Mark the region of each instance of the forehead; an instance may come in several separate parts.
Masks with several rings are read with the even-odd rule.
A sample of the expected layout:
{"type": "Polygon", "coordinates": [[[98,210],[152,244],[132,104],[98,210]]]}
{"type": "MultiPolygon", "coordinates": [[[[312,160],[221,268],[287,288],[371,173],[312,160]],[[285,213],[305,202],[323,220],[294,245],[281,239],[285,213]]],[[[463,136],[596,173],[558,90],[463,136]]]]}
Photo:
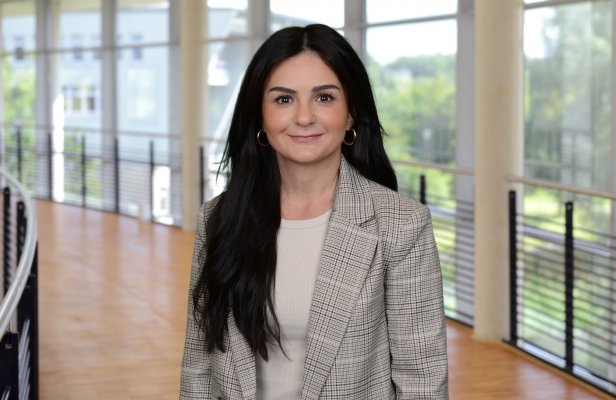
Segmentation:
{"type": "Polygon", "coordinates": [[[311,52],[303,52],[282,62],[274,68],[266,81],[266,89],[275,86],[283,86],[291,88],[312,87],[317,85],[330,84],[341,86],[338,78],[335,72],[322,60],[318,54],[311,52]]]}

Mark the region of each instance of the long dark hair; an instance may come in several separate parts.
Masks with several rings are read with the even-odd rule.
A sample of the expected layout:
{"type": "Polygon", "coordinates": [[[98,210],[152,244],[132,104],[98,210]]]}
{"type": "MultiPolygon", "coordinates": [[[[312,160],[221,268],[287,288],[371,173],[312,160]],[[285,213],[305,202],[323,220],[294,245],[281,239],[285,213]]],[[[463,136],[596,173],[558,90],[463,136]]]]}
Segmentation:
{"type": "Polygon", "coordinates": [[[268,360],[268,344],[281,346],[279,325],[274,309],[273,292],[275,279],[277,234],[280,224],[280,175],[275,153],[270,147],[261,147],[255,138],[262,124],[262,100],[265,82],[272,71],[282,62],[305,51],[315,52],[336,73],[344,90],[357,138],[352,146],[342,146],[343,155],[363,176],[397,191],[396,177],[383,147],[383,130],[379,121],[372,91],[366,70],[352,46],[336,30],[324,25],[315,24],[304,27],[287,27],[273,34],[258,49],[247,68],[238,96],[222,161],[222,168],[231,172],[225,193],[220,196],[207,221],[204,264],[192,298],[197,319],[205,335],[207,351],[217,348],[225,352],[224,339],[229,312],[233,313],[237,327],[253,351],[268,360]]]}

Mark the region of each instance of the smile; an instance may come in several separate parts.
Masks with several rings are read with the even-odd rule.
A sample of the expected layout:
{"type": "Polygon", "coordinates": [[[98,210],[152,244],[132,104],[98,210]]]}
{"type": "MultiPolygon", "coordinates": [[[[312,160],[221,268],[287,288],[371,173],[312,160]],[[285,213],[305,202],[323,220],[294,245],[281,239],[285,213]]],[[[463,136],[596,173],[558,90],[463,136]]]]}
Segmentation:
{"type": "Polygon", "coordinates": [[[290,135],[290,138],[294,141],[303,143],[316,141],[317,140],[323,135],[321,134],[315,134],[313,135],[304,135],[298,136],[290,135]]]}

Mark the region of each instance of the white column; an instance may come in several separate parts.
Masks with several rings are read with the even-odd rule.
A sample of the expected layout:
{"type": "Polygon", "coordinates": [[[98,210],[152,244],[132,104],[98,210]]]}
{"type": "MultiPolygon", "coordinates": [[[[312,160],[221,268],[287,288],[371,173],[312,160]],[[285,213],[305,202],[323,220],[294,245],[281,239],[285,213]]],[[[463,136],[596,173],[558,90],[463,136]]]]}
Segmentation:
{"type": "Polygon", "coordinates": [[[116,32],[116,0],[106,0],[101,3],[102,27],[101,42],[102,46],[101,57],[101,106],[102,118],[101,123],[102,127],[101,146],[106,157],[101,169],[101,176],[103,208],[109,210],[115,210],[115,186],[120,183],[115,181],[115,168],[111,157],[118,128],[117,113],[117,70],[115,42],[116,32]]]}
{"type": "Polygon", "coordinates": [[[349,0],[345,2],[345,28],[344,32],[347,39],[353,46],[355,50],[366,65],[368,64],[366,46],[365,42],[366,32],[364,25],[366,22],[366,0],[349,1],[349,0]]]}
{"type": "MultiPolygon", "coordinates": [[[[612,1],[612,92],[611,90],[612,98],[611,127],[611,137],[611,172],[612,192],[616,193],[616,38],[616,1],[612,1]]],[[[616,304],[616,239],[611,239],[611,246],[612,286],[612,302],[616,304]]],[[[611,213],[611,235],[616,238],[616,201],[612,200],[611,213]]],[[[616,317],[614,313],[611,313],[611,329],[612,333],[611,338],[611,343],[616,343],[616,317]]],[[[610,365],[608,369],[608,378],[612,381],[616,381],[616,366],[610,365]]],[[[616,353],[616,345],[612,344],[610,349],[616,353]]],[[[612,385],[612,390],[616,389],[616,385],[612,385]]]]}
{"type": "Polygon", "coordinates": [[[263,42],[272,32],[270,32],[270,0],[251,0],[248,4],[247,10],[248,16],[248,31],[251,36],[256,39],[252,42],[252,52],[254,53],[260,46],[263,42]]]}
{"type": "Polygon", "coordinates": [[[57,81],[57,75],[53,76],[50,73],[50,54],[47,49],[52,45],[57,47],[57,42],[52,40],[57,39],[57,33],[52,38],[50,30],[50,8],[47,1],[43,0],[37,0],[35,4],[36,20],[36,59],[35,63],[36,67],[36,90],[35,107],[36,145],[37,152],[43,153],[37,157],[36,166],[36,174],[38,178],[35,191],[36,194],[42,197],[52,196],[48,189],[49,159],[44,155],[48,148],[48,138],[51,133],[51,127],[52,117],[51,112],[53,99],[51,93],[51,87],[52,83],[57,81]],[[44,181],[45,184],[38,185],[44,181]]]}
{"type": "MultiPolygon", "coordinates": [[[[54,52],[47,55],[47,75],[42,77],[45,86],[48,93],[49,102],[46,107],[50,107],[50,115],[52,130],[53,153],[54,152],[52,165],[53,171],[53,182],[52,197],[54,201],[63,202],[64,198],[65,183],[64,142],[65,133],[64,128],[64,100],[61,95],[62,91],[60,80],[60,63],[61,53],[54,52]]],[[[49,48],[58,48],[60,42],[59,37],[61,13],[59,4],[47,1],[41,1],[45,6],[42,10],[47,9],[47,16],[43,17],[48,20],[47,33],[49,36],[47,43],[49,48]]],[[[39,101],[46,101],[44,98],[39,101]]]]}
{"type": "MultiPolygon", "coordinates": [[[[456,166],[461,168],[474,169],[475,119],[474,68],[475,58],[473,0],[458,0],[458,27],[457,50],[456,79],[456,166]]],[[[455,178],[455,198],[464,202],[472,203],[474,199],[474,177],[457,174],[455,178]]],[[[460,238],[469,232],[469,228],[456,221],[456,266],[464,257],[464,253],[461,248],[460,238]]],[[[466,315],[474,315],[473,303],[463,296],[456,295],[456,308],[466,315]]],[[[467,286],[466,281],[462,279],[456,268],[456,287],[467,286]]],[[[457,205],[457,214],[464,215],[469,205],[457,205]]]]}
{"type": "Polygon", "coordinates": [[[200,135],[203,130],[203,118],[204,113],[203,100],[205,96],[203,92],[203,56],[202,33],[205,26],[203,0],[181,0],[180,5],[180,53],[181,67],[180,71],[181,81],[181,124],[182,156],[182,227],[186,230],[194,230],[199,206],[199,157],[198,150],[200,143],[200,135]]]}
{"type": "Polygon", "coordinates": [[[476,126],[475,149],[475,314],[474,337],[480,340],[496,341],[506,337],[508,329],[508,258],[507,193],[510,186],[505,178],[510,174],[522,175],[523,160],[523,0],[475,0],[475,64],[476,126]]]}

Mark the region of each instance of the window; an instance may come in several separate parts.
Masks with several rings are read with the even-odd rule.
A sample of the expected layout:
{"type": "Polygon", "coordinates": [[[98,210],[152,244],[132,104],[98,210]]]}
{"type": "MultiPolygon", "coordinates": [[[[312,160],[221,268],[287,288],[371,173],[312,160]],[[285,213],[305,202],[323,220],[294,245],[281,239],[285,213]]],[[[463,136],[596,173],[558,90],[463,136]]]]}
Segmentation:
{"type": "Polygon", "coordinates": [[[367,9],[366,13],[368,22],[372,23],[394,21],[409,19],[421,18],[452,14],[457,13],[457,0],[434,0],[430,1],[420,0],[367,0],[367,9]]]}
{"type": "Polygon", "coordinates": [[[611,90],[612,78],[611,25],[611,0],[598,0],[554,7],[545,7],[527,10],[525,14],[524,48],[526,60],[525,163],[525,174],[530,177],[610,191],[611,187],[610,159],[612,155],[611,132],[611,90]]]}
{"type": "Polygon", "coordinates": [[[285,26],[297,25],[301,26],[312,23],[322,23],[335,28],[343,27],[344,23],[344,1],[340,0],[314,0],[310,2],[299,0],[270,0],[271,22],[271,30],[275,31],[285,26]],[[322,11],[327,9],[327,13],[322,11]]]}

